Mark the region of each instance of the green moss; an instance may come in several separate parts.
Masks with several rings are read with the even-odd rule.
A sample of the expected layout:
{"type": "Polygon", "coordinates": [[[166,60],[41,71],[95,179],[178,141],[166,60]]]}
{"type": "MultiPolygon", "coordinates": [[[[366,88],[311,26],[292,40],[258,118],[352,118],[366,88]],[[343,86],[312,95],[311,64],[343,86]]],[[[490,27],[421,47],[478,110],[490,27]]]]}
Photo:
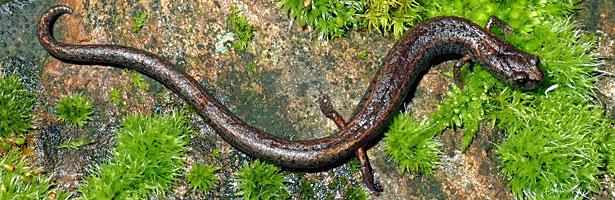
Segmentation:
{"type": "Polygon", "coordinates": [[[490,92],[494,86],[499,82],[494,78],[492,74],[479,66],[474,66],[474,74],[465,66],[461,71],[465,88],[462,92],[452,81],[451,84],[453,90],[446,93],[449,99],[444,99],[442,104],[438,106],[438,111],[434,112],[430,117],[431,120],[439,124],[437,132],[441,132],[447,127],[455,126],[465,128],[463,141],[460,149],[465,150],[468,146],[479,129],[479,123],[484,117],[486,111],[490,103],[490,92]]]}
{"type": "MultiPolygon", "coordinates": [[[[517,198],[544,199],[581,199],[601,186],[597,176],[601,174],[600,168],[602,164],[600,142],[605,139],[605,133],[613,132],[598,106],[588,104],[581,99],[570,98],[566,91],[555,91],[548,97],[541,98],[532,103],[536,106],[529,112],[511,121],[504,127],[507,132],[511,128],[516,128],[499,147],[497,151],[499,160],[503,167],[501,171],[512,178],[509,184],[517,198]],[[565,110],[575,110],[570,112],[565,110]]],[[[512,105],[500,105],[507,108],[520,107],[513,102],[512,105]]]]}
{"type": "Polygon", "coordinates": [[[245,162],[240,170],[235,175],[240,182],[238,186],[239,190],[237,194],[243,196],[244,199],[259,199],[263,200],[276,199],[285,199],[289,197],[289,193],[285,184],[286,180],[284,178],[279,172],[280,169],[276,166],[266,163],[261,163],[258,159],[251,164],[245,162]]]}
{"type": "Polygon", "coordinates": [[[240,11],[237,7],[232,7],[232,13],[228,20],[228,29],[234,31],[238,39],[233,41],[232,47],[237,51],[241,51],[245,50],[248,44],[254,36],[255,27],[250,24],[245,16],[240,16],[240,11]]]}
{"type": "Polygon", "coordinates": [[[120,105],[121,101],[121,88],[113,88],[110,92],[110,101],[117,105],[120,105]]]}
{"type": "Polygon", "coordinates": [[[302,175],[301,180],[299,185],[300,191],[300,195],[302,199],[314,199],[316,196],[313,185],[314,184],[313,181],[308,180],[304,177],[302,175]]]}
{"type": "Polygon", "coordinates": [[[63,148],[73,150],[78,149],[79,147],[87,145],[93,143],[92,141],[80,140],[67,140],[61,145],[57,148],[63,148]]]}
{"type": "Polygon", "coordinates": [[[93,112],[93,108],[89,100],[79,94],[73,94],[68,96],[61,99],[58,103],[55,108],[56,109],[56,113],[61,121],[67,123],[78,126],[83,126],[90,118],[90,116],[93,112]]]}
{"type": "Polygon", "coordinates": [[[15,144],[17,145],[21,145],[25,143],[25,139],[21,137],[19,137],[15,139],[15,144]]]}
{"type": "Polygon", "coordinates": [[[217,160],[221,159],[221,150],[217,148],[215,149],[213,149],[210,154],[213,159],[217,160]]]}
{"type": "Polygon", "coordinates": [[[358,53],[357,56],[358,58],[362,59],[366,59],[367,57],[367,52],[366,51],[362,51],[358,53]]]}
{"type": "Polygon", "coordinates": [[[11,147],[10,144],[2,140],[1,139],[1,144],[2,148],[6,151],[10,150],[11,147]]]}
{"type": "MultiPolygon", "coordinates": [[[[504,142],[498,150],[503,167],[502,172],[512,177],[509,185],[518,198],[540,198],[580,199],[590,192],[595,191],[599,186],[597,176],[605,172],[599,171],[603,164],[603,156],[602,145],[608,135],[612,135],[613,131],[610,127],[611,122],[604,116],[602,107],[594,104],[591,100],[594,77],[591,73],[598,70],[590,52],[594,38],[581,36],[574,26],[563,17],[559,18],[553,17],[553,23],[544,23],[534,27],[535,33],[528,41],[541,43],[540,46],[529,42],[520,46],[536,52],[542,59],[542,66],[547,75],[544,87],[540,88],[537,97],[530,96],[525,92],[515,90],[503,91],[494,96],[495,109],[490,117],[500,121],[500,127],[510,134],[508,140],[504,142]],[[546,141],[540,145],[538,141],[546,141]]],[[[518,44],[523,41],[512,40],[518,44]]]]}
{"type": "Polygon", "coordinates": [[[248,66],[248,75],[250,76],[254,75],[254,74],[256,71],[257,64],[255,63],[250,63],[248,66]]]}
{"type": "Polygon", "coordinates": [[[434,140],[433,136],[441,131],[442,128],[435,126],[431,126],[431,123],[424,121],[419,123],[408,113],[395,116],[384,139],[387,145],[385,148],[385,152],[387,156],[397,163],[400,168],[405,172],[418,172],[426,174],[431,174],[434,169],[439,165],[440,151],[442,144],[434,140]],[[435,131],[432,129],[439,129],[439,131],[435,131]]]}
{"type": "MultiPolygon", "coordinates": [[[[530,1],[444,0],[431,4],[427,4],[423,13],[426,18],[443,15],[453,15],[467,18],[479,24],[485,24],[490,15],[497,16],[514,28],[516,34],[505,38],[522,50],[538,55],[541,59],[541,67],[545,73],[544,80],[536,90],[529,91],[513,88],[497,80],[483,69],[476,65],[473,73],[465,69],[462,72],[466,89],[462,92],[454,86],[455,90],[447,93],[450,99],[445,99],[439,109],[426,120],[431,125],[418,128],[414,133],[429,132],[436,135],[445,128],[453,126],[466,128],[462,149],[465,149],[478,129],[479,122],[484,118],[490,119],[504,132],[509,134],[508,139],[499,146],[497,151],[502,170],[511,179],[509,186],[517,199],[575,199],[582,198],[599,188],[597,177],[605,172],[599,169],[606,164],[607,172],[612,173],[612,140],[606,139],[614,134],[610,127],[611,121],[607,120],[603,113],[603,108],[592,102],[595,77],[591,74],[596,71],[596,63],[589,52],[593,44],[593,38],[581,35],[574,25],[568,21],[567,15],[578,7],[578,1],[530,1]]],[[[391,145],[387,148],[396,148],[393,152],[403,150],[397,149],[400,145],[391,145]]],[[[384,138],[391,141],[408,139],[402,138],[384,138]]],[[[493,31],[499,33],[497,25],[493,31]]],[[[400,115],[398,120],[408,117],[400,115]]],[[[400,159],[410,161],[406,157],[400,159]]]]}
{"type": "Polygon", "coordinates": [[[603,147],[606,160],[606,165],[608,174],[612,177],[615,177],[615,134],[611,133],[606,135],[606,139],[604,142],[603,147]]]}
{"type": "Polygon", "coordinates": [[[359,187],[357,186],[354,186],[350,187],[346,187],[344,190],[345,194],[344,196],[344,200],[367,200],[369,196],[359,187]]]}
{"type": "Polygon", "coordinates": [[[350,0],[346,1],[326,0],[281,0],[278,6],[282,7],[302,26],[310,26],[315,28],[320,33],[321,39],[326,39],[334,37],[341,37],[347,30],[357,30],[363,28],[364,26],[361,20],[361,15],[365,13],[365,8],[367,4],[368,0],[350,0]],[[309,2],[309,3],[304,9],[304,4],[309,2]]]}
{"type": "Polygon", "coordinates": [[[0,170],[0,199],[46,199],[48,198],[47,194],[49,189],[52,185],[49,178],[44,178],[36,174],[32,168],[28,167],[26,158],[22,156],[20,152],[15,150],[8,152],[1,156],[0,165],[2,167],[0,170]]]}
{"type": "Polygon", "coordinates": [[[141,74],[135,70],[126,70],[132,73],[130,80],[133,85],[135,88],[139,88],[144,90],[147,89],[147,84],[145,80],[141,74]]]}
{"type": "Polygon", "coordinates": [[[367,11],[363,17],[367,25],[371,30],[375,30],[381,33],[388,34],[392,32],[395,37],[399,38],[415,24],[421,21],[421,16],[419,13],[424,9],[418,1],[412,0],[370,0],[367,7],[367,11]]]}
{"type": "Polygon", "coordinates": [[[206,192],[210,191],[214,186],[214,182],[219,178],[216,175],[217,167],[214,167],[203,164],[195,164],[188,172],[187,178],[191,185],[193,189],[198,190],[202,190],[206,192]]]}
{"type": "Polygon", "coordinates": [[[0,76],[0,137],[6,137],[15,134],[21,134],[27,132],[30,128],[30,122],[32,118],[31,110],[33,109],[36,100],[36,96],[28,92],[26,86],[22,84],[20,78],[14,75],[6,75],[4,76],[0,76]]]}
{"type": "Polygon", "coordinates": [[[147,14],[143,13],[136,13],[136,15],[132,17],[133,26],[132,30],[134,34],[135,33],[139,32],[142,28],[144,24],[145,19],[147,18],[147,14]]]}
{"type": "Polygon", "coordinates": [[[48,194],[46,199],[49,200],[65,200],[72,199],[72,193],[67,192],[63,190],[57,188],[55,189],[50,191],[48,194]]]}
{"type": "Polygon", "coordinates": [[[96,171],[85,179],[84,183],[78,190],[83,193],[83,199],[141,199],[150,196],[159,196],[166,193],[177,177],[179,177],[184,169],[183,158],[189,135],[191,131],[188,127],[187,119],[183,114],[175,112],[171,115],[167,116],[152,115],[148,116],[132,115],[124,118],[121,129],[117,131],[116,141],[117,146],[113,152],[113,158],[107,162],[96,167],[96,171]]]}

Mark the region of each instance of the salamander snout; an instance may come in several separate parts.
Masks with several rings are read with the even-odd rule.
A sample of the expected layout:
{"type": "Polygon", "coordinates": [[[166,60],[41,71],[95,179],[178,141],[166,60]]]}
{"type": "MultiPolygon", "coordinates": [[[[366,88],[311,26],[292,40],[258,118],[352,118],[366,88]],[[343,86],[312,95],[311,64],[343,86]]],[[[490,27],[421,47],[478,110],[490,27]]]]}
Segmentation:
{"type": "Polygon", "coordinates": [[[542,80],[543,76],[543,71],[539,68],[540,60],[536,56],[530,55],[522,62],[518,63],[520,67],[514,68],[509,84],[516,87],[527,89],[532,89],[539,85],[542,80]]]}

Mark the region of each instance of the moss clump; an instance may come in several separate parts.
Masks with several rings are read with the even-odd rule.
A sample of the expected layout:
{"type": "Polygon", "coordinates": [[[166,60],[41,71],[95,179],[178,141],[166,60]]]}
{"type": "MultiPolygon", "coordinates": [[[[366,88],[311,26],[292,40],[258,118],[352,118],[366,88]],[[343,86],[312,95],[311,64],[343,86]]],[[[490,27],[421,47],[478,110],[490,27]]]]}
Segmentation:
{"type": "Polygon", "coordinates": [[[194,190],[202,190],[205,192],[207,192],[214,187],[214,183],[218,178],[216,175],[217,167],[214,167],[203,164],[196,164],[188,172],[187,178],[191,185],[194,190]]]}
{"type": "Polygon", "coordinates": [[[461,70],[463,81],[465,84],[465,88],[462,92],[455,84],[451,83],[453,90],[446,93],[449,99],[444,99],[442,104],[438,106],[438,110],[431,115],[429,120],[438,125],[430,128],[440,134],[445,128],[453,126],[465,128],[463,141],[460,149],[465,150],[468,146],[479,129],[479,123],[484,117],[490,105],[490,92],[498,82],[491,73],[479,66],[475,66],[473,74],[466,66],[461,70]]]}
{"type": "Polygon", "coordinates": [[[113,88],[110,92],[110,101],[114,103],[116,105],[120,105],[122,97],[121,96],[121,88],[113,88]]]}
{"type": "Polygon", "coordinates": [[[133,115],[126,117],[121,123],[123,128],[117,131],[116,141],[117,146],[113,152],[113,157],[106,163],[96,167],[96,172],[85,179],[83,186],[78,189],[83,195],[84,199],[142,199],[152,195],[159,196],[165,193],[184,169],[183,158],[189,135],[191,131],[188,127],[187,119],[183,114],[175,112],[168,116],[160,116],[156,115],[148,116],[133,115]]]}
{"type": "Polygon", "coordinates": [[[79,94],[73,94],[68,96],[61,99],[58,103],[55,108],[56,109],[56,113],[61,121],[67,123],[78,126],[82,126],[89,120],[91,115],[93,112],[93,108],[89,100],[79,94]]]}
{"type": "Polygon", "coordinates": [[[316,195],[313,186],[314,182],[310,180],[307,180],[303,175],[299,184],[300,192],[299,191],[300,198],[305,199],[315,199],[316,195]]]}
{"type": "Polygon", "coordinates": [[[30,122],[32,118],[31,111],[33,108],[36,100],[36,96],[28,92],[26,86],[22,84],[19,78],[14,75],[6,75],[4,76],[0,76],[0,137],[6,137],[15,134],[21,134],[28,131],[30,128],[30,122]]]}
{"type": "Polygon", "coordinates": [[[242,195],[244,199],[259,199],[263,200],[276,199],[285,199],[289,197],[289,193],[285,183],[286,181],[280,173],[278,167],[267,163],[262,163],[257,159],[252,165],[245,161],[242,167],[236,174],[236,177],[240,183],[237,187],[241,190],[236,194],[242,195]]]}
{"type": "Polygon", "coordinates": [[[434,140],[433,137],[437,132],[427,127],[430,123],[423,122],[421,123],[417,122],[409,113],[404,113],[406,114],[396,116],[390,126],[389,131],[385,133],[385,141],[388,147],[385,147],[385,151],[388,157],[395,161],[404,172],[412,172],[417,171],[426,174],[431,174],[434,169],[439,165],[440,151],[442,144],[434,140]]]}
{"type": "Polygon", "coordinates": [[[417,1],[413,0],[370,0],[367,6],[367,11],[363,17],[365,22],[370,29],[375,30],[381,33],[387,34],[392,32],[395,37],[399,38],[416,23],[420,22],[421,18],[420,12],[424,9],[417,1]]]}
{"type": "Polygon", "coordinates": [[[344,196],[344,200],[367,200],[369,196],[359,187],[357,186],[353,186],[351,187],[346,187],[346,189],[344,189],[345,194],[344,196]]]}
{"type": "Polygon", "coordinates": [[[147,84],[145,80],[141,74],[138,71],[130,69],[127,69],[127,72],[132,72],[130,80],[133,85],[133,87],[143,89],[143,90],[147,89],[147,84]]]}
{"type": "Polygon", "coordinates": [[[254,37],[254,33],[255,29],[250,23],[249,25],[247,18],[244,16],[240,16],[240,11],[237,7],[232,7],[232,13],[228,20],[228,29],[234,31],[238,38],[237,40],[233,41],[232,47],[237,51],[244,51],[247,46],[250,40],[254,37]]]}
{"type": "Polygon", "coordinates": [[[357,30],[364,27],[360,16],[365,13],[365,8],[367,4],[368,0],[350,0],[346,1],[328,0],[281,0],[278,6],[282,7],[290,14],[293,19],[296,19],[301,26],[310,26],[315,28],[320,34],[321,39],[326,39],[334,37],[341,37],[347,30],[357,30]]]}
{"type": "Polygon", "coordinates": [[[132,18],[133,26],[132,30],[134,34],[135,33],[139,32],[142,28],[144,24],[145,19],[147,18],[147,14],[143,13],[138,13],[133,17],[132,18]]]}
{"type": "Polygon", "coordinates": [[[27,159],[18,151],[13,150],[13,151],[8,152],[1,156],[0,165],[2,167],[0,170],[0,199],[48,199],[47,193],[51,185],[50,179],[41,177],[31,168],[27,166],[27,159]]]}
{"type": "MultiPolygon", "coordinates": [[[[512,127],[517,128],[498,148],[497,152],[502,168],[501,172],[512,178],[509,184],[517,198],[544,199],[582,199],[601,185],[597,175],[603,174],[600,170],[602,163],[600,148],[601,141],[605,139],[604,134],[612,131],[603,115],[596,106],[587,104],[580,99],[568,98],[568,95],[554,94],[558,92],[553,93],[548,97],[538,99],[534,105],[533,112],[520,116],[514,121],[504,127],[507,131],[512,127]],[[563,110],[576,110],[571,113],[563,110]]],[[[507,104],[502,107],[509,107],[507,104]]]]}

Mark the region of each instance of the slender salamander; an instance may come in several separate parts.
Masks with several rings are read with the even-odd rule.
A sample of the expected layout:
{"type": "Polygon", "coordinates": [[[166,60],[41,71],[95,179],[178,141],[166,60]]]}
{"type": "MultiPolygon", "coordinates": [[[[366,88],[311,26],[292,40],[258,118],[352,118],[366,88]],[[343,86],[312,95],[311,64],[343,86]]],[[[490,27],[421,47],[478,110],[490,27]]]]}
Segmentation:
{"type": "Polygon", "coordinates": [[[542,72],[539,68],[539,59],[535,56],[520,50],[489,31],[495,23],[505,31],[509,26],[496,17],[492,17],[484,28],[466,19],[455,17],[438,17],[426,20],[411,29],[393,46],[350,121],[346,123],[332,107],[326,95],[319,99],[321,109],[326,116],[334,120],[340,128],[338,132],[324,138],[300,141],[293,141],[273,136],[251,126],[237,117],[218,101],[192,77],[167,60],[147,51],[125,46],[100,44],[90,45],[67,44],[56,41],[51,33],[53,24],[60,15],[73,12],[70,8],[65,6],[56,6],[46,11],[42,16],[38,25],[38,37],[43,47],[53,56],[63,61],[118,65],[134,69],[156,80],[181,97],[201,116],[210,120],[218,130],[217,132],[222,138],[233,146],[250,155],[285,167],[297,169],[325,169],[341,162],[353,155],[358,156],[364,180],[369,188],[376,194],[383,190],[374,180],[365,149],[366,144],[378,135],[391,117],[395,113],[420,73],[435,64],[452,59],[459,59],[454,68],[455,81],[459,86],[461,82],[460,68],[468,61],[478,63],[502,80],[512,86],[529,89],[536,87],[542,79],[542,72]]]}

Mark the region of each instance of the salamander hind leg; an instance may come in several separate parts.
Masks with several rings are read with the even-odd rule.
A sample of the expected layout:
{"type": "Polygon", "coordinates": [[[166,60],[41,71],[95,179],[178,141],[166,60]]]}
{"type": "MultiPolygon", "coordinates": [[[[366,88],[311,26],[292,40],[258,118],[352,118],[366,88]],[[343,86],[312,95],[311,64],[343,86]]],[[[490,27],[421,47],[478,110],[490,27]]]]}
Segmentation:
{"type": "Polygon", "coordinates": [[[453,70],[453,74],[455,83],[462,91],[463,89],[463,84],[461,72],[461,68],[469,61],[472,59],[471,58],[469,55],[466,55],[463,57],[455,63],[453,70]]]}
{"type": "Polygon", "coordinates": [[[493,16],[491,16],[488,20],[485,26],[485,29],[489,31],[491,31],[492,28],[494,24],[497,24],[500,28],[502,33],[509,36],[512,35],[514,35],[513,28],[508,24],[497,17],[493,16]]]}
{"type": "Polygon", "coordinates": [[[378,196],[378,193],[383,191],[383,189],[375,180],[373,176],[372,169],[370,164],[366,153],[363,148],[360,148],[355,151],[359,160],[360,168],[362,174],[363,180],[366,184],[369,189],[373,191],[374,196],[378,196]]]}
{"type": "Polygon", "coordinates": [[[320,109],[323,114],[327,117],[333,120],[339,128],[342,128],[346,126],[346,124],[344,120],[339,113],[335,110],[334,110],[330,100],[328,94],[325,94],[318,98],[318,100],[320,105],[320,109]]]}

